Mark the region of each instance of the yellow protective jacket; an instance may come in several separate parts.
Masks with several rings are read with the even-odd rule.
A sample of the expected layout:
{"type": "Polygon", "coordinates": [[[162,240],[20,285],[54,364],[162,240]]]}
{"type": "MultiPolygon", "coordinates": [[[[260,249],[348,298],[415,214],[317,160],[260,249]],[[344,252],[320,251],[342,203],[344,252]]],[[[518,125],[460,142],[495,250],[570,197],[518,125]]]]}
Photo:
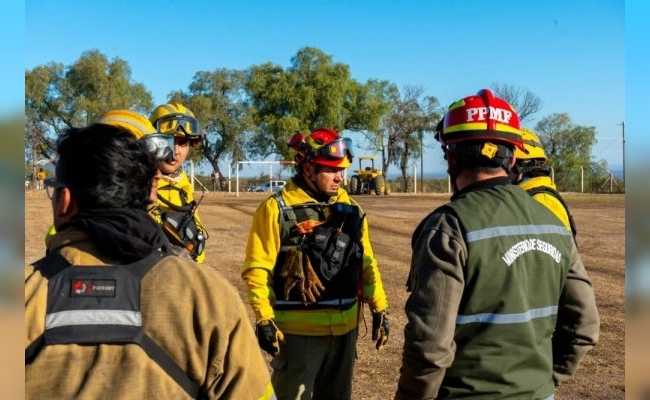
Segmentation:
{"type": "MultiPolygon", "coordinates": [[[[347,310],[331,309],[291,310],[274,310],[275,294],[272,289],[274,268],[281,245],[279,218],[280,210],[277,200],[271,196],[258,206],[253,218],[246,249],[246,257],[242,270],[242,276],[248,289],[248,299],[257,321],[273,318],[281,331],[285,333],[311,336],[334,335],[342,335],[357,327],[358,304],[347,310]]],[[[368,302],[372,312],[381,311],[387,308],[388,304],[379,272],[369,239],[367,218],[364,218],[361,230],[361,239],[364,250],[363,259],[363,292],[364,302],[368,302]]],[[[315,201],[305,191],[298,187],[292,178],[281,191],[285,204],[289,206],[315,201]]],[[[338,193],[330,199],[329,203],[339,202],[359,206],[348,195],[344,189],[339,188],[338,193]]]]}
{"type": "MultiPolygon", "coordinates": [[[[171,203],[175,205],[181,206],[185,205],[182,201],[180,193],[181,189],[185,193],[188,202],[194,201],[194,189],[187,175],[183,170],[178,177],[174,177],[164,176],[157,181],[157,188],[158,196],[163,198],[171,203]]],[[[151,213],[155,220],[160,224],[162,224],[158,210],[164,210],[169,208],[159,198],[157,208],[152,209],[151,213]]],[[[197,257],[196,261],[202,264],[205,260],[205,250],[203,250],[197,257]]],[[[198,223],[198,225],[202,225],[198,210],[195,214],[195,219],[198,223]]]]}
{"type": "MultiPolygon", "coordinates": [[[[269,373],[244,306],[235,288],[217,271],[174,256],[168,256],[159,261],[141,281],[141,310],[143,331],[164,349],[168,354],[194,381],[199,382],[203,391],[212,399],[274,399],[269,373]]],[[[74,398],[95,399],[103,398],[128,399],[188,399],[188,395],[138,344],[115,344],[85,345],[67,344],[45,346],[31,363],[25,366],[25,391],[27,399],[70,399],[74,398]]],[[[49,280],[30,264],[25,270],[25,349],[44,333],[49,280]]],[[[108,259],[100,254],[86,233],[68,228],[51,237],[49,251],[57,252],[74,265],[96,265],[115,264],[115,260],[108,259]]]]}
{"type": "MultiPolygon", "coordinates": [[[[572,231],[569,218],[568,211],[560,201],[553,195],[547,192],[541,192],[534,195],[533,198],[545,206],[558,217],[563,224],[570,231],[572,231]]],[[[547,187],[557,191],[556,187],[550,176],[538,176],[534,177],[526,178],[525,179],[517,183],[518,186],[527,191],[534,188],[543,187],[547,187]]]]}

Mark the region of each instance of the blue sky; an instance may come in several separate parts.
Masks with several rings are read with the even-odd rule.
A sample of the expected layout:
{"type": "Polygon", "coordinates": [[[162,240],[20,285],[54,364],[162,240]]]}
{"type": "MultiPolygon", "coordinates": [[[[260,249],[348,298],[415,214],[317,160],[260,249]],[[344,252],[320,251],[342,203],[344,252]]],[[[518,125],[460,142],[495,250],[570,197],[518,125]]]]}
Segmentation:
{"type": "MultiPolygon", "coordinates": [[[[604,159],[615,169],[622,163],[621,121],[625,120],[625,8],[623,0],[577,1],[515,1],[450,0],[428,1],[233,1],[201,0],[186,2],[178,0],[93,2],[74,0],[59,2],[28,0],[25,5],[25,69],[55,61],[69,66],[86,50],[97,49],[110,58],[119,57],[131,64],[133,81],[143,83],[151,92],[156,103],[164,103],[172,90],[186,89],[196,71],[220,68],[242,69],[269,61],[286,67],[299,48],[313,46],[332,56],[334,61],[349,65],[353,78],[362,82],[372,78],[386,79],[398,85],[419,85],[445,105],[497,82],[515,85],[530,90],[542,99],[544,106],[527,125],[533,127],[536,120],[555,112],[567,112],[576,124],[596,127],[598,143],[593,150],[593,159],[604,159]]],[[[442,153],[434,146],[426,151],[424,168],[426,172],[443,170],[442,153]]],[[[357,154],[367,153],[359,148],[357,154]]]]}

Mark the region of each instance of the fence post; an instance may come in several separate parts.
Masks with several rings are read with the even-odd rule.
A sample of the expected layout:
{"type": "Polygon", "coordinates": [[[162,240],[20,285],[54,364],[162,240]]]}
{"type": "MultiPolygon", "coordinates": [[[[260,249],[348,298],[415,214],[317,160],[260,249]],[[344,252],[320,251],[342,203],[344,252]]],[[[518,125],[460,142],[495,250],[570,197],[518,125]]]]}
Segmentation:
{"type": "Polygon", "coordinates": [[[584,170],[582,165],[580,166],[581,172],[581,193],[584,193],[584,170]]]}
{"type": "Polygon", "coordinates": [[[413,164],[413,174],[414,190],[414,194],[418,193],[417,192],[417,169],[415,161],[413,164]]]}

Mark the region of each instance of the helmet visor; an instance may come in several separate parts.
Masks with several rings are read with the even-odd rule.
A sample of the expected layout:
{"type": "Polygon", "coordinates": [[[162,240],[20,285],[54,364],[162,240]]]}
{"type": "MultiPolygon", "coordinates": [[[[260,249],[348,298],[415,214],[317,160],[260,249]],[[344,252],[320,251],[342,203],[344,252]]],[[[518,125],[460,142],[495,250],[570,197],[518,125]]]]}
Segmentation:
{"type": "Polygon", "coordinates": [[[166,134],[151,134],[143,137],[145,143],[148,151],[154,158],[157,162],[161,161],[170,162],[173,160],[174,148],[174,136],[166,134]]]}
{"type": "Polygon", "coordinates": [[[170,114],[165,116],[164,116],[155,121],[154,126],[159,133],[168,134],[173,134],[180,133],[186,136],[198,136],[202,134],[198,120],[190,116],[182,114],[170,114]]]}
{"type": "Polygon", "coordinates": [[[350,160],[354,157],[353,150],[352,140],[348,138],[339,138],[319,148],[316,152],[318,156],[323,156],[327,158],[336,159],[341,159],[347,156],[350,160]]]}

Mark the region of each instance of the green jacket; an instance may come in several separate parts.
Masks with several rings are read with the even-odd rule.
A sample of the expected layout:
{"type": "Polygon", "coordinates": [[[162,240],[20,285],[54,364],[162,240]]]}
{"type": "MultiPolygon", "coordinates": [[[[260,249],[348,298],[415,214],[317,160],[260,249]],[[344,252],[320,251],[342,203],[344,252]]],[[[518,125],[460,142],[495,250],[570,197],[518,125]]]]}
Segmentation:
{"type": "Polygon", "coordinates": [[[462,398],[511,398],[542,399],[551,397],[555,388],[572,375],[581,359],[598,341],[599,321],[593,288],[569,232],[554,215],[521,189],[508,183],[507,178],[496,178],[474,184],[455,195],[450,203],[436,210],[422,222],[413,235],[410,287],[414,289],[406,304],[407,323],[400,381],[396,397],[405,399],[462,398]]]}

